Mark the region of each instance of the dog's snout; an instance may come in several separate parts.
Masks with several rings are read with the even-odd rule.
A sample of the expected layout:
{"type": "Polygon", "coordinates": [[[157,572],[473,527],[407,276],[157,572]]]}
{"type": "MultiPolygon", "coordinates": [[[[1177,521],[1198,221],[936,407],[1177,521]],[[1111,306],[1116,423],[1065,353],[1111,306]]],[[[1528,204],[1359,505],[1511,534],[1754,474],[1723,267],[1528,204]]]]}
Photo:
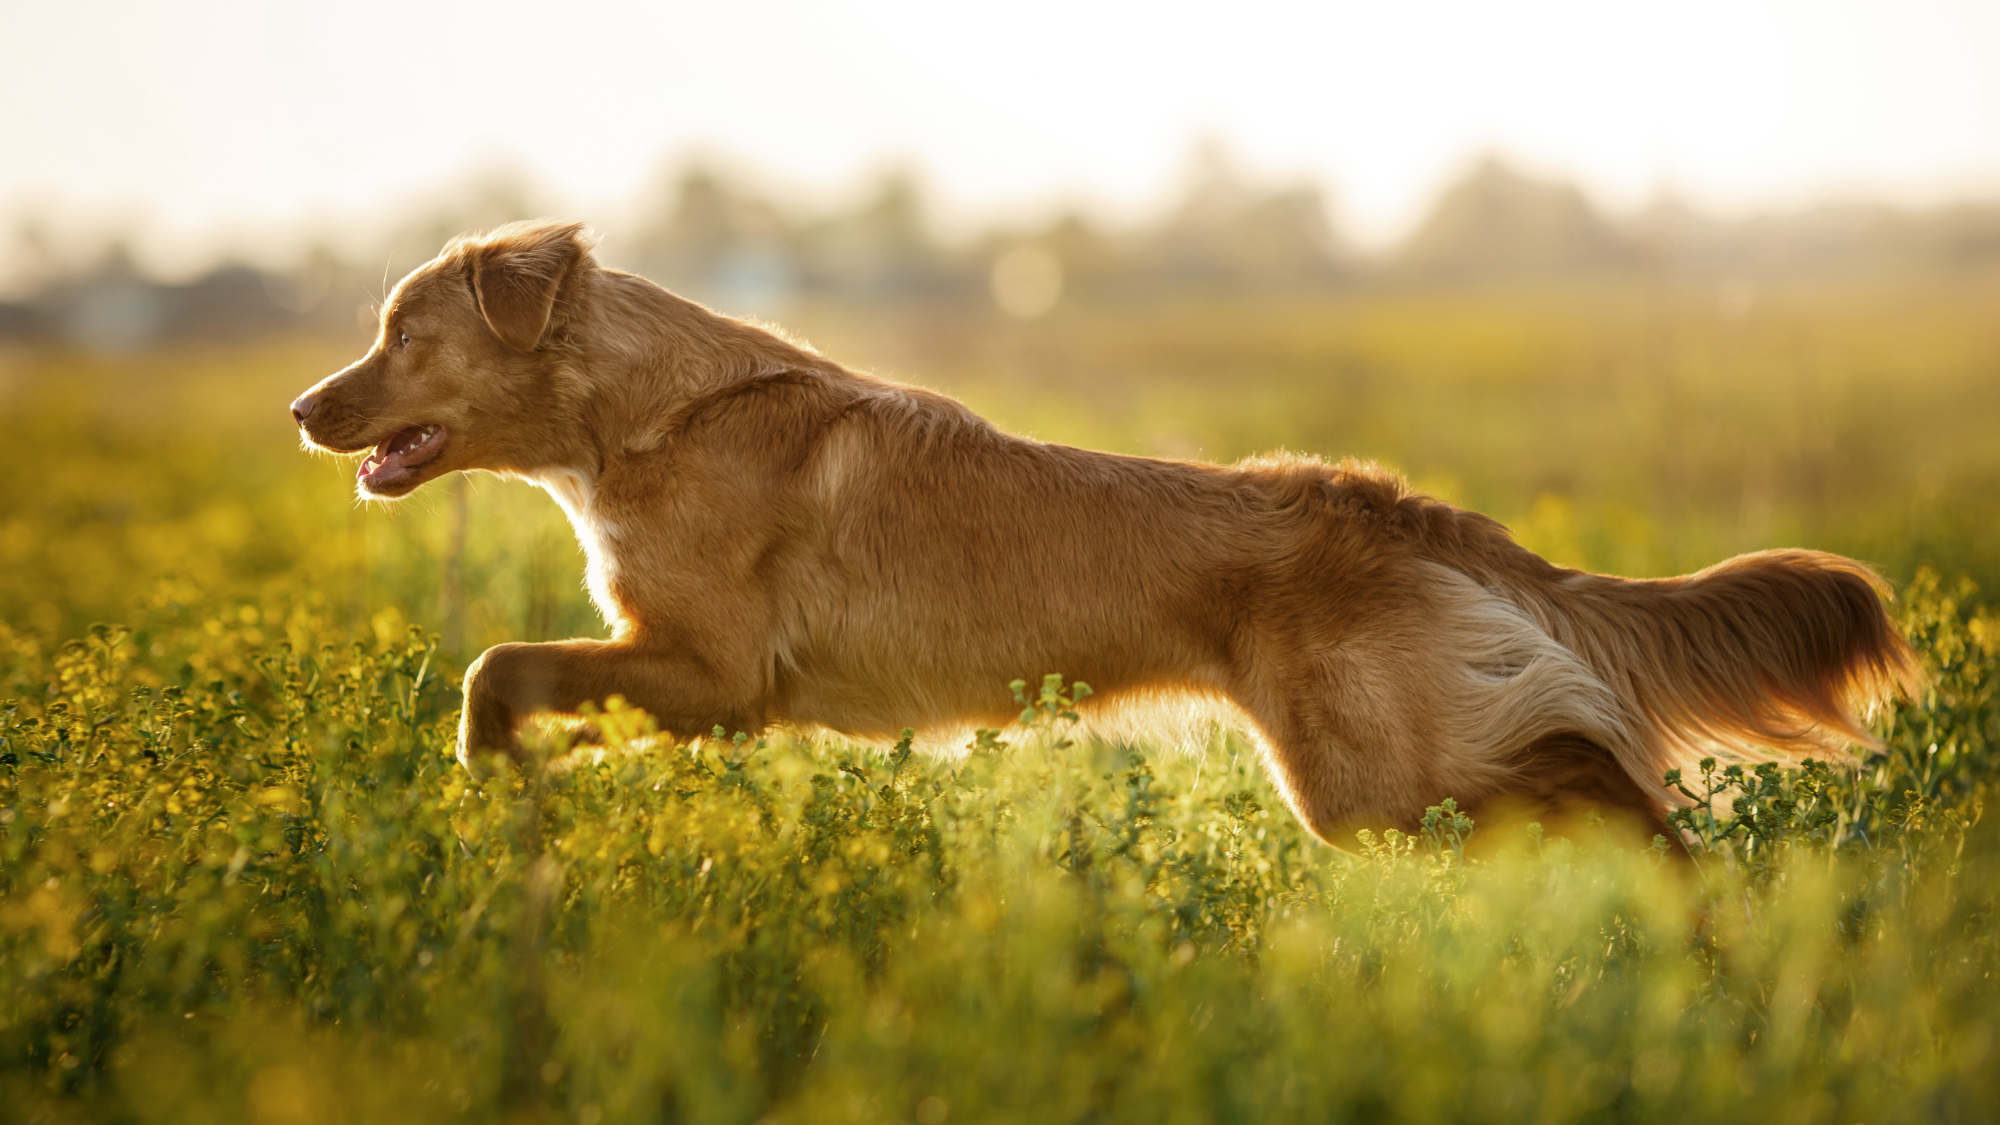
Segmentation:
{"type": "Polygon", "coordinates": [[[299,396],[290,405],[291,414],[296,424],[303,425],[308,417],[313,411],[316,404],[314,398],[309,394],[299,396]]]}

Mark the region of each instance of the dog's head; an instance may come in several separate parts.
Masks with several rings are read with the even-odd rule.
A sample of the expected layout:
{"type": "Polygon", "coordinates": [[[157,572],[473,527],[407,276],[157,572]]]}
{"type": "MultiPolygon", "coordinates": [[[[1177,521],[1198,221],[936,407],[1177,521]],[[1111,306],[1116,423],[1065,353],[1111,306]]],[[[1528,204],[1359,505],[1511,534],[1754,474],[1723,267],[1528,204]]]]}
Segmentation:
{"type": "Polygon", "coordinates": [[[580,223],[514,223],[483,236],[461,238],[399,282],[382,307],[378,338],[366,356],[311,388],[290,407],[308,445],[340,454],[366,453],[357,471],[357,488],[364,497],[391,499],[406,495],[427,481],[454,470],[520,468],[517,430],[533,419],[548,394],[555,339],[584,272],[592,266],[587,238],[580,223]]]}

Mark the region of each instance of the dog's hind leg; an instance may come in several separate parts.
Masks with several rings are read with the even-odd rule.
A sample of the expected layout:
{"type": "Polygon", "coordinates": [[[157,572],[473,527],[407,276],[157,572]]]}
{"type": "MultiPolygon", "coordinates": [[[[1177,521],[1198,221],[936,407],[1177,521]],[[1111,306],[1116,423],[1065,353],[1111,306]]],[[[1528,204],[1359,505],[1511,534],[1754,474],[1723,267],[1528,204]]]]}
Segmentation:
{"type": "Polygon", "coordinates": [[[1231,696],[1255,722],[1268,770],[1290,808],[1317,837],[1336,846],[1348,846],[1354,830],[1362,828],[1414,830],[1426,806],[1449,794],[1450,778],[1439,774],[1418,694],[1394,680],[1389,668],[1374,660],[1356,644],[1310,656],[1302,655],[1283,669],[1260,676],[1231,696]]]}
{"type": "Polygon", "coordinates": [[[1556,796],[1567,785],[1577,788],[1583,800],[1646,815],[1649,801],[1609,749],[1628,745],[1632,731],[1617,696],[1585,663],[1543,631],[1530,616],[1499,594],[1442,565],[1419,564],[1400,598],[1378,598],[1367,614],[1293,646],[1266,646],[1264,667],[1241,678],[1237,701],[1258,720],[1267,741],[1270,764],[1292,807],[1316,834],[1329,841],[1359,827],[1413,829],[1429,806],[1453,797],[1462,807],[1508,791],[1556,796]]]}
{"type": "Polygon", "coordinates": [[[1539,738],[1510,760],[1510,773],[1500,785],[1485,794],[1467,795],[1466,810],[1480,824],[1501,821],[1539,821],[1557,832],[1597,811],[1648,836],[1659,835],[1676,842],[1678,831],[1666,822],[1663,801],[1639,785],[1611,751],[1581,733],[1564,731],[1539,738]]]}
{"type": "Polygon", "coordinates": [[[1567,730],[1539,737],[1516,753],[1486,761],[1444,750],[1439,725],[1425,722],[1418,707],[1397,707],[1381,694],[1371,699],[1350,690],[1297,697],[1277,714],[1254,712],[1270,772],[1291,809],[1322,841],[1348,847],[1356,828],[1417,830],[1425,809],[1451,796],[1481,826],[1536,819],[1558,833],[1596,811],[1648,835],[1678,836],[1665,820],[1663,802],[1643,789],[1610,751],[1586,735],[1567,730]]]}
{"type": "Polygon", "coordinates": [[[471,769],[482,754],[501,753],[519,761],[523,753],[516,734],[522,721],[537,712],[573,713],[586,702],[600,702],[615,694],[654,716],[663,729],[681,734],[698,734],[720,726],[729,731],[757,731],[765,725],[765,688],[753,671],[730,676],[726,666],[688,654],[658,651],[624,642],[576,641],[501,644],[487,651],[467,669],[458,758],[471,769]]]}

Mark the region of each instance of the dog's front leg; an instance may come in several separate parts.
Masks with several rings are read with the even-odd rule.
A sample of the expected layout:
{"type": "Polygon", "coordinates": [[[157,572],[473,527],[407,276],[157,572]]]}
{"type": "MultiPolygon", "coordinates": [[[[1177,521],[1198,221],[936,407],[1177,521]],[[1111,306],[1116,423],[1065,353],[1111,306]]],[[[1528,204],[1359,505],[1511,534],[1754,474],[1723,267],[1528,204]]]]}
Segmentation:
{"type": "Polygon", "coordinates": [[[707,731],[718,725],[733,731],[761,729],[765,720],[756,685],[747,677],[731,677],[719,669],[720,663],[625,642],[575,641],[503,644],[487,650],[467,669],[458,750],[459,761],[474,770],[481,756],[501,752],[519,763],[524,756],[517,733],[521,722],[536,712],[573,713],[585,702],[600,702],[615,694],[652,714],[666,730],[688,735],[707,731]]]}

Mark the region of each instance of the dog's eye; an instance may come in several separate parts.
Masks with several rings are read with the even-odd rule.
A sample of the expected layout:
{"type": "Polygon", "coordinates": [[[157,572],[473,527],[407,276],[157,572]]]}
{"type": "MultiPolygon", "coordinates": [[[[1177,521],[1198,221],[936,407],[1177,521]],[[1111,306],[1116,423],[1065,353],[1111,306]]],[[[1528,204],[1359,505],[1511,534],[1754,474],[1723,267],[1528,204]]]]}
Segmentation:
{"type": "Polygon", "coordinates": [[[407,333],[399,333],[399,339],[400,345],[407,346],[410,342],[410,338],[407,333]]]}

